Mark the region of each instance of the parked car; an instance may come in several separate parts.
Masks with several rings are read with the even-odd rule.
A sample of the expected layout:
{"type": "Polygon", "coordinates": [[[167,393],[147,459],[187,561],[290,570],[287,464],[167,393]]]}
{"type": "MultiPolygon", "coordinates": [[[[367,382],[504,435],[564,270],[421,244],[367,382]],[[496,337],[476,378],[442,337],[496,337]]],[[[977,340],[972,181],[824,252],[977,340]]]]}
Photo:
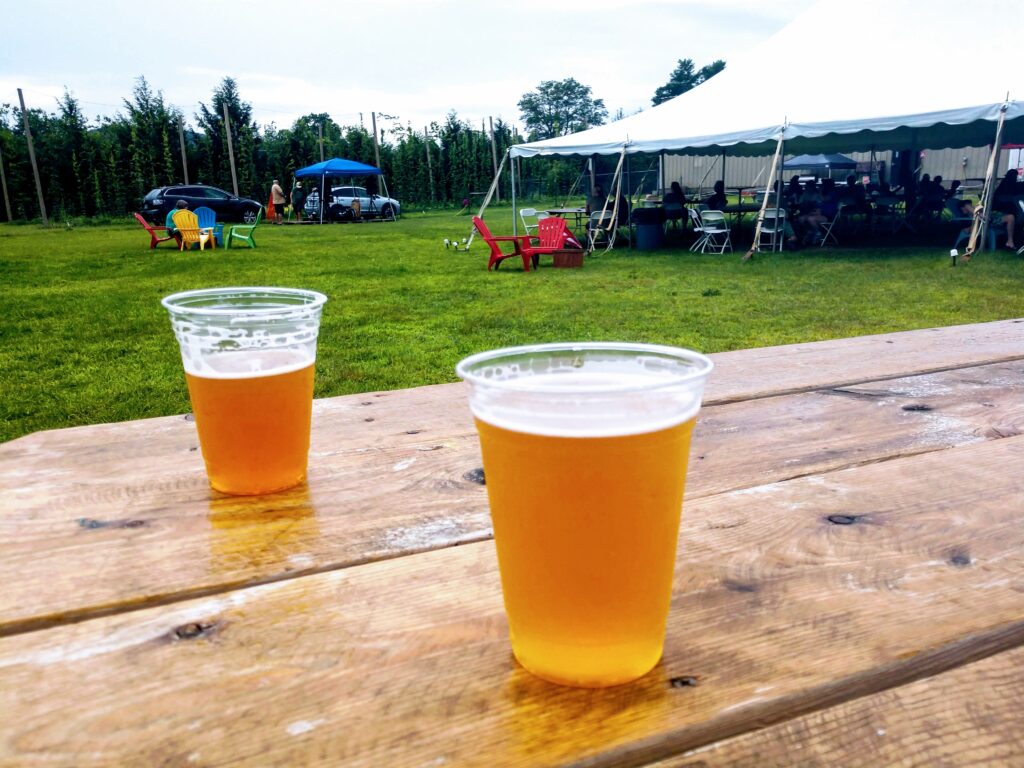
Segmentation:
{"type": "MultiPolygon", "coordinates": [[[[361,218],[374,218],[395,219],[401,214],[400,202],[392,198],[370,193],[364,187],[352,186],[336,186],[331,188],[331,202],[324,216],[333,220],[352,220],[354,216],[353,201],[358,199],[361,218]]],[[[305,215],[309,218],[319,217],[319,189],[314,189],[308,196],[305,206],[305,215]]]]}
{"type": "Polygon", "coordinates": [[[163,187],[152,190],[144,198],[141,213],[143,217],[159,225],[163,225],[169,211],[174,208],[178,200],[186,200],[191,211],[203,205],[215,211],[218,221],[239,221],[250,224],[255,222],[261,206],[259,202],[249,199],[237,197],[223,190],[205,185],[177,185],[163,187]]]}

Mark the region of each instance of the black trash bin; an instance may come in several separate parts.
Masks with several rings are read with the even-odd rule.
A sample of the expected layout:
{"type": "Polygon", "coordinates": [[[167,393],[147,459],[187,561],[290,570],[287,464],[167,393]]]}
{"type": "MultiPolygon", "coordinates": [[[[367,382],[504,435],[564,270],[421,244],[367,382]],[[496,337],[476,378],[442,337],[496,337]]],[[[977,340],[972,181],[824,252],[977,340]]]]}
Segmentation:
{"type": "Polygon", "coordinates": [[[665,215],[664,211],[660,206],[650,208],[635,208],[631,215],[631,221],[636,227],[636,246],[638,250],[646,251],[655,250],[663,244],[665,215]]]}

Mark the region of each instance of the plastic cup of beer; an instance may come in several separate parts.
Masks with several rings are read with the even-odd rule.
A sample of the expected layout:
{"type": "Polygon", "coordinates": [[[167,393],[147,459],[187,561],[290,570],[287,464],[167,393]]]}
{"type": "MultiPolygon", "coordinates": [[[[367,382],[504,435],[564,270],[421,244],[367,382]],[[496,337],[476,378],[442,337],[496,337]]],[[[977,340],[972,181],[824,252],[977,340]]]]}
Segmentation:
{"type": "Polygon", "coordinates": [[[316,345],[324,294],[300,289],[256,287],[232,287],[190,291],[169,295],[161,301],[168,311],[180,348],[202,453],[211,487],[226,494],[253,495],[269,493],[295,486],[305,479],[308,459],[316,345]]]}
{"type": "Polygon", "coordinates": [[[493,350],[468,357],[458,364],[457,373],[470,384],[470,405],[479,432],[504,600],[514,655],[527,670],[546,680],[571,686],[602,687],[625,683],[644,676],[662,657],[691,437],[706,379],[713,366],[706,356],[684,349],[643,344],[602,342],[549,344],[493,350]]]}

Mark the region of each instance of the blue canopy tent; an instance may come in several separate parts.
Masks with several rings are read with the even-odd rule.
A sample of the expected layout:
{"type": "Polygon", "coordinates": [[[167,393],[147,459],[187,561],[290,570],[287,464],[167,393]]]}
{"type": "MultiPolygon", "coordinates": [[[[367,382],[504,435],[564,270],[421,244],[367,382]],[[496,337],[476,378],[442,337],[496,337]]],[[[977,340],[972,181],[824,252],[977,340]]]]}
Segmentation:
{"type": "Polygon", "coordinates": [[[783,165],[783,170],[809,170],[817,173],[826,172],[830,178],[833,170],[856,170],[857,162],[848,157],[840,154],[805,154],[796,156],[785,161],[783,165]]]}
{"type": "Polygon", "coordinates": [[[320,213],[320,223],[323,223],[323,218],[325,194],[325,178],[330,177],[358,177],[375,175],[381,176],[385,195],[388,195],[386,184],[383,180],[383,171],[376,167],[355,161],[341,158],[334,158],[300,169],[293,174],[297,178],[320,177],[319,205],[320,213]]]}

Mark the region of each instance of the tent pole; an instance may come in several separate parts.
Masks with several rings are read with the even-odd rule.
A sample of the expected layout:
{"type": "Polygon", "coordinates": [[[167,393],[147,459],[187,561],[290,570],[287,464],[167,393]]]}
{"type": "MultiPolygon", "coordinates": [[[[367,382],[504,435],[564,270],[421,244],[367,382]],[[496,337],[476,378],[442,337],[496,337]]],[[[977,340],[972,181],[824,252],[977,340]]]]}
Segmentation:
{"type": "Polygon", "coordinates": [[[319,222],[322,226],[323,222],[323,216],[325,204],[324,187],[325,174],[321,174],[321,187],[319,201],[319,208],[320,220],[319,222]]]}
{"type": "Polygon", "coordinates": [[[516,174],[519,168],[519,158],[512,156],[510,169],[511,183],[511,197],[513,224],[513,235],[518,236],[516,216],[516,199],[517,195],[516,182],[516,174]]]}
{"type": "Polygon", "coordinates": [[[1003,129],[1008,104],[1004,103],[1001,108],[997,124],[995,137],[986,172],[986,176],[982,196],[982,211],[979,213],[976,207],[970,238],[963,259],[968,261],[972,254],[976,252],[978,241],[986,242],[990,216],[994,193],[993,185],[996,168],[998,164],[1001,149],[1003,129]]]}
{"type": "Polygon", "coordinates": [[[784,227],[781,237],[778,231],[778,222],[781,210],[781,203],[783,184],[783,174],[782,167],[784,163],[785,147],[785,138],[784,140],[785,124],[781,131],[778,149],[779,155],[774,189],[776,201],[776,233],[773,239],[773,253],[776,249],[776,242],[778,245],[778,252],[782,251],[785,238],[785,229],[784,227]]]}
{"type": "MultiPolygon", "coordinates": [[[[755,228],[753,242],[750,248],[741,260],[746,261],[752,258],[754,252],[759,250],[761,229],[771,192],[767,192],[762,201],[755,228]]],[[[769,175],[768,183],[773,184],[773,178],[782,172],[778,169],[783,143],[783,137],[780,132],[780,137],[774,154],[769,175]]],[[[777,235],[779,204],[779,195],[776,190],[776,232],[772,238],[772,249],[774,253],[777,235]]]]}

